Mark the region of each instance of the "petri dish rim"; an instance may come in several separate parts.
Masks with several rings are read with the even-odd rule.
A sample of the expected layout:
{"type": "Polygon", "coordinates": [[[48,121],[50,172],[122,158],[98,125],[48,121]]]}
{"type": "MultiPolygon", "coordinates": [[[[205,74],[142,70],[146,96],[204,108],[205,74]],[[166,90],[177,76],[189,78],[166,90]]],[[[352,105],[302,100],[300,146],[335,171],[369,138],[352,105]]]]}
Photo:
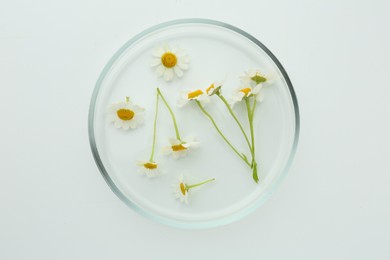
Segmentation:
{"type": "Polygon", "coordinates": [[[280,62],[267,47],[254,37],[248,33],[236,27],[226,23],[210,19],[192,18],[181,19],[164,22],[148,28],[133,37],[124,44],[111,58],[105,66],[100,74],[93,91],[89,107],[88,124],[88,132],[90,145],[93,156],[100,172],[108,185],[115,194],[128,206],[140,214],[152,220],[169,226],[192,229],[209,228],[225,225],[241,219],[254,211],[258,208],[269,198],[279,185],[286,175],[291,165],[295,155],[299,138],[300,126],[300,118],[298,102],[293,86],[285,70],[280,62]],[[135,204],[122,193],[112,180],[101,159],[97,148],[94,130],[94,124],[96,101],[104,79],[114,63],[131,45],[143,37],[153,32],[166,27],[177,25],[184,25],[187,24],[201,24],[212,25],[230,30],[243,36],[258,46],[268,55],[278,68],[287,84],[294,110],[295,122],[295,128],[294,139],[287,162],[280,176],[259,200],[252,204],[248,207],[221,219],[201,222],[187,222],[174,220],[162,217],[156,214],[143,209],[135,204]]]}

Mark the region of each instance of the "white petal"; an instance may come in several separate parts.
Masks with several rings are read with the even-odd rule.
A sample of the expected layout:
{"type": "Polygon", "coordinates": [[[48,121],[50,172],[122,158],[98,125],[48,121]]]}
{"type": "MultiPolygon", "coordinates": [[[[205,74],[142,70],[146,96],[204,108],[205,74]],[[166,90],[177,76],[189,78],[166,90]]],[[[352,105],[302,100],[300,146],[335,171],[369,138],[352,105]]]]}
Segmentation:
{"type": "Polygon", "coordinates": [[[170,138],[168,139],[170,144],[172,145],[170,146],[176,145],[180,145],[181,144],[180,140],[179,140],[175,138],[170,138]]]}
{"type": "Polygon", "coordinates": [[[141,116],[136,116],[132,121],[136,122],[137,124],[142,125],[144,124],[144,118],[141,116]]]}
{"type": "Polygon", "coordinates": [[[260,102],[264,101],[263,100],[263,95],[260,93],[256,95],[256,100],[260,102]]]}
{"type": "Polygon", "coordinates": [[[230,105],[232,109],[233,109],[235,105],[238,101],[236,99],[230,98],[228,101],[228,102],[230,105]]]}
{"type": "Polygon", "coordinates": [[[181,62],[179,61],[177,65],[183,70],[188,70],[189,66],[187,63],[181,62]]]}
{"type": "Polygon", "coordinates": [[[149,163],[146,161],[138,161],[135,163],[139,166],[143,166],[145,163],[149,163]]]}
{"type": "Polygon", "coordinates": [[[186,51],[182,49],[178,50],[176,52],[177,57],[181,58],[185,58],[189,60],[189,58],[186,51]]]}
{"type": "Polygon", "coordinates": [[[143,114],[145,110],[146,109],[137,105],[134,105],[132,108],[133,111],[137,114],[143,114]]]}
{"type": "Polygon", "coordinates": [[[241,78],[240,76],[240,81],[242,85],[242,87],[250,87],[251,83],[252,80],[247,76],[242,76],[241,78]]]}
{"type": "Polygon", "coordinates": [[[133,121],[135,120],[130,120],[128,124],[125,125],[129,125],[127,126],[133,129],[137,128],[137,122],[133,121]]]}
{"type": "Polygon", "coordinates": [[[164,73],[164,79],[167,81],[169,81],[173,79],[173,75],[174,75],[173,69],[166,69],[164,73]]]}
{"type": "Polygon", "coordinates": [[[199,142],[191,141],[193,142],[188,142],[185,144],[183,144],[184,147],[189,148],[189,147],[194,148],[198,148],[200,144],[199,142]]]}
{"type": "Polygon", "coordinates": [[[171,154],[172,152],[172,148],[169,146],[165,147],[163,147],[162,150],[162,154],[167,155],[171,154]]]}
{"type": "Polygon", "coordinates": [[[186,156],[187,154],[187,150],[180,150],[182,151],[178,151],[173,154],[176,154],[177,156],[177,158],[181,158],[186,156]]]}
{"type": "Polygon", "coordinates": [[[261,83],[257,85],[252,89],[252,91],[251,92],[256,95],[257,94],[259,93],[263,86],[261,83]]]}
{"type": "Polygon", "coordinates": [[[172,154],[173,159],[177,159],[181,156],[180,155],[179,153],[181,153],[177,151],[176,153],[175,150],[172,154]]]}
{"type": "Polygon", "coordinates": [[[250,69],[247,73],[248,76],[250,77],[254,77],[255,76],[257,71],[253,69],[250,69]]]}
{"type": "Polygon", "coordinates": [[[165,42],[163,46],[164,52],[171,52],[171,47],[166,43],[165,42]]]}
{"type": "Polygon", "coordinates": [[[116,128],[120,128],[122,125],[122,123],[119,119],[115,121],[114,124],[114,125],[116,128]]]}
{"type": "Polygon", "coordinates": [[[161,66],[158,66],[155,72],[158,77],[162,76],[165,71],[165,67],[163,65],[159,65],[161,66]]]}
{"type": "Polygon", "coordinates": [[[164,53],[165,52],[163,48],[161,47],[157,47],[153,52],[153,56],[157,57],[161,57],[164,53]]]}
{"type": "Polygon", "coordinates": [[[179,48],[177,46],[173,45],[171,46],[170,47],[170,52],[176,55],[179,48]]]}
{"type": "Polygon", "coordinates": [[[177,66],[175,66],[174,69],[175,74],[180,78],[183,76],[183,71],[177,66]]]}
{"type": "Polygon", "coordinates": [[[188,99],[186,98],[182,98],[184,97],[180,98],[177,102],[177,106],[180,108],[184,106],[188,103],[188,99]]]}
{"type": "Polygon", "coordinates": [[[190,63],[190,59],[188,55],[186,55],[181,57],[180,57],[179,61],[183,62],[184,63],[189,64],[190,63]]]}
{"type": "Polygon", "coordinates": [[[153,67],[158,65],[161,64],[161,59],[153,59],[150,65],[153,67]]]}
{"type": "Polygon", "coordinates": [[[202,102],[205,103],[209,103],[210,101],[210,99],[208,95],[207,94],[204,94],[200,95],[197,99],[197,100],[202,102]]]}
{"type": "Polygon", "coordinates": [[[117,117],[116,113],[112,113],[108,115],[108,118],[109,122],[114,122],[117,118],[117,117]]]}
{"type": "Polygon", "coordinates": [[[144,169],[146,168],[143,167],[141,168],[139,168],[138,173],[142,175],[145,174],[145,170],[144,169]]]}

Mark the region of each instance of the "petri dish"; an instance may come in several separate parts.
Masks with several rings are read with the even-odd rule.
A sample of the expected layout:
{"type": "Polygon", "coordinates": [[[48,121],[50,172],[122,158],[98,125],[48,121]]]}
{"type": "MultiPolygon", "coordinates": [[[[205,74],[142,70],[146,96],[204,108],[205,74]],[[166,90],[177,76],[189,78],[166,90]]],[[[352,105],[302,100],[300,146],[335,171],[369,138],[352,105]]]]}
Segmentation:
{"type": "MultiPolygon", "coordinates": [[[[163,23],[145,30],[129,40],[111,58],[101,73],[92,95],[89,114],[89,138],[92,152],[98,168],[110,188],[129,207],[152,220],[175,227],[192,228],[207,228],[228,224],[250,214],[267,200],[286,174],[291,164],[297,147],[299,132],[299,110],[296,96],[289,77],[279,61],[261,42],[243,30],[222,22],[204,19],[182,19],[163,23]],[[242,84],[239,77],[252,68],[264,70],[272,79],[272,83],[261,89],[262,102],[258,102],[253,120],[253,131],[259,180],[257,184],[252,177],[252,169],[233,152],[216,130],[211,122],[193,101],[181,108],[176,105],[185,92],[208,87],[213,82],[224,82],[220,92],[228,99],[242,84]],[[136,162],[148,160],[152,145],[156,98],[156,88],[160,89],[175,115],[181,138],[199,141],[199,147],[188,152],[187,156],[176,160],[160,152],[169,145],[168,139],[175,136],[172,118],[160,98],[156,128],[155,158],[161,170],[157,177],[149,178],[139,173],[140,167],[136,162]],[[158,76],[150,65],[153,59],[153,50],[166,45],[179,46],[186,51],[190,60],[189,67],[181,78],[176,77],[169,82],[158,76]],[[108,107],[123,100],[128,96],[132,102],[144,108],[144,124],[127,131],[115,128],[108,118],[108,107]],[[174,195],[178,178],[183,175],[187,184],[197,183],[215,177],[214,181],[188,191],[188,204],[182,203],[174,195]]],[[[209,96],[210,102],[204,105],[228,140],[250,160],[251,151],[241,131],[223,102],[214,96],[209,96]]],[[[246,134],[250,136],[250,126],[245,105],[238,101],[233,110],[246,134]]]]}

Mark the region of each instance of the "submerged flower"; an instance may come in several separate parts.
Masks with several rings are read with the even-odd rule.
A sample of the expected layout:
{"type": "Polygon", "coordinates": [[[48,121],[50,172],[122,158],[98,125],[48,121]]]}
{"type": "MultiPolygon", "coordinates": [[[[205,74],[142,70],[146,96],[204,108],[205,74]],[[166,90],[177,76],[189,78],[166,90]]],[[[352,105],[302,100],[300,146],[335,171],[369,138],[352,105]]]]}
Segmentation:
{"type": "Polygon", "coordinates": [[[134,104],[130,101],[128,97],[126,97],[126,101],[111,105],[109,109],[110,115],[110,122],[114,122],[114,126],[117,128],[122,128],[125,130],[137,128],[137,126],[143,124],[144,121],[143,116],[145,109],[139,106],[134,104]]]}
{"type": "Polygon", "coordinates": [[[161,172],[160,173],[160,168],[158,164],[154,162],[148,161],[141,161],[137,163],[140,166],[139,173],[145,175],[150,178],[152,178],[158,176],[161,172]]]}
{"type": "Polygon", "coordinates": [[[182,49],[178,47],[170,46],[167,44],[165,44],[156,48],[153,53],[154,58],[151,64],[152,67],[156,67],[156,74],[158,77],[162,76],[167,81],[173,80],[174,75],[180,78],[182,77],[184,73],[183,71],[189,69],[189,58],[186,52],[182,49]]]}
{"type": "Polygon", "coordinates": [[[173,158],[176,159],[181,157],[185,157],[190,149],[196,148],[199,146],[199,142],[192,141],[190,142],[183,142],[175,138],[170,138],[169,140],[170,146],[164,147],[163,149],[163,153],[166,155],[171,155],[172,153],[173,158]]]}
{"type": "Polygon", "coordinates": [[[210,102],[208,95],[203,91],[200,89],[199,89],[192,91],[188,91],[182,92],[182,93],[177,103],[178,107],[182,107],[186,105],[189,101],[194,100],[198,101],[203,105],[210,102]]]}
{"type": "Polygon", "coordinates": [[[181,175],[178,177],[178,181],[173,185],[173,190],[175,198],[180,200],[180,202],[188,204],[188,194],[189,190],[195,187],[201,186],[205,184],[215,180],[214,178],[195,184],[191,185],[189,185],[186,183],[185,183],[183,175],[181,175]]]}
{"type": "Polygon", "coordinates": [[[246,72],[245,72],[243,76],[240,77],[241,83],[243,86],[253,88],[259,85],[267,84],[270,83],[270,79],[269,76],[261,72],[260,70],[251,69],[246,72]]]}

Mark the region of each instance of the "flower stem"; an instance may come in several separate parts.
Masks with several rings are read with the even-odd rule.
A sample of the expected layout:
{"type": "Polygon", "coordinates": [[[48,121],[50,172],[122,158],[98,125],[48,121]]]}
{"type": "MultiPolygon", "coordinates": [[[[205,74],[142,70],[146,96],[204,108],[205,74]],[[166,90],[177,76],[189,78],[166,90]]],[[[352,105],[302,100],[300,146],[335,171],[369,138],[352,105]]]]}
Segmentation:
{"type": "Polygon", "coordinates": [[[234,113],[231,107],[225,98],[221,94],[217,94],[217,95],[223,102],[227,108],[229,112],[232,116],[236,122],[245,138],[245,139],[250,150],[251,152],[252,150],[252,148],[249,139],[242,126],[238,119],[234,113]]]}
{"type": "Polygon", "coordinates": [[[157,93],[156,91],[156,96],[155,113],[154,123],[153,132],[153,138],[152,149],[149,161],[152,162],[154,162],[154,153],[155,149],[156,135],[157,119],[158,115],[159,95],[158,91],[157,93]]]}
{"type": "Polygon", "coordinates": [[[177,122],[174,114],[171,108],[164,97],[159,88],[157,88],[158,95],[161,97],[165,105],[169,111],[170,115],[171,115],[175,130],[176,138],[177,139],[182,142],[179,132],[177,122]]]}
{"type": "Polygon", "coordinates": [[[216,179],[214,178],[210,179],[196,184],[190,185],[186,185],[186,187],[187,191],[192,188],[200,186],[213,181],[216,179]]]}
{"type": "Polygon", "coordinates": [[[257,99],[255,97],[254,100],[253,105],[251,113],[252,117],[252,121],[253,121],[254,113],[257,103],[257,99]]]}
{"type": "Polygon", "coordinates": [[[209,119],[212,123],[217,131],[224,140],[237,155],[249,166],[251,167],[251,165],[246,158],[247,157],[243,155],[239,152],[237,150],[227,139],[221,131],[217,125],[215,121],[212,116],[208,113],[200,103],[198,100],[195,100],[198,106],[201,110],[209,119]]]}
{"type": "Polygon", "coordinates": [[[254,136],[253,117],[257,101],[254,98],[254,103],[252,108],[248,97],[245,97],[245,102],[247,110],[249,123],[250,127],[251,140],[251,144],[252,150],[251,149],[252,155],[252,161],[251,166],[253,170],[253,178],[257,184],[258,180],[259,182],[257,171],[257,164],[255,158],[255,143],[254,136]]]}

